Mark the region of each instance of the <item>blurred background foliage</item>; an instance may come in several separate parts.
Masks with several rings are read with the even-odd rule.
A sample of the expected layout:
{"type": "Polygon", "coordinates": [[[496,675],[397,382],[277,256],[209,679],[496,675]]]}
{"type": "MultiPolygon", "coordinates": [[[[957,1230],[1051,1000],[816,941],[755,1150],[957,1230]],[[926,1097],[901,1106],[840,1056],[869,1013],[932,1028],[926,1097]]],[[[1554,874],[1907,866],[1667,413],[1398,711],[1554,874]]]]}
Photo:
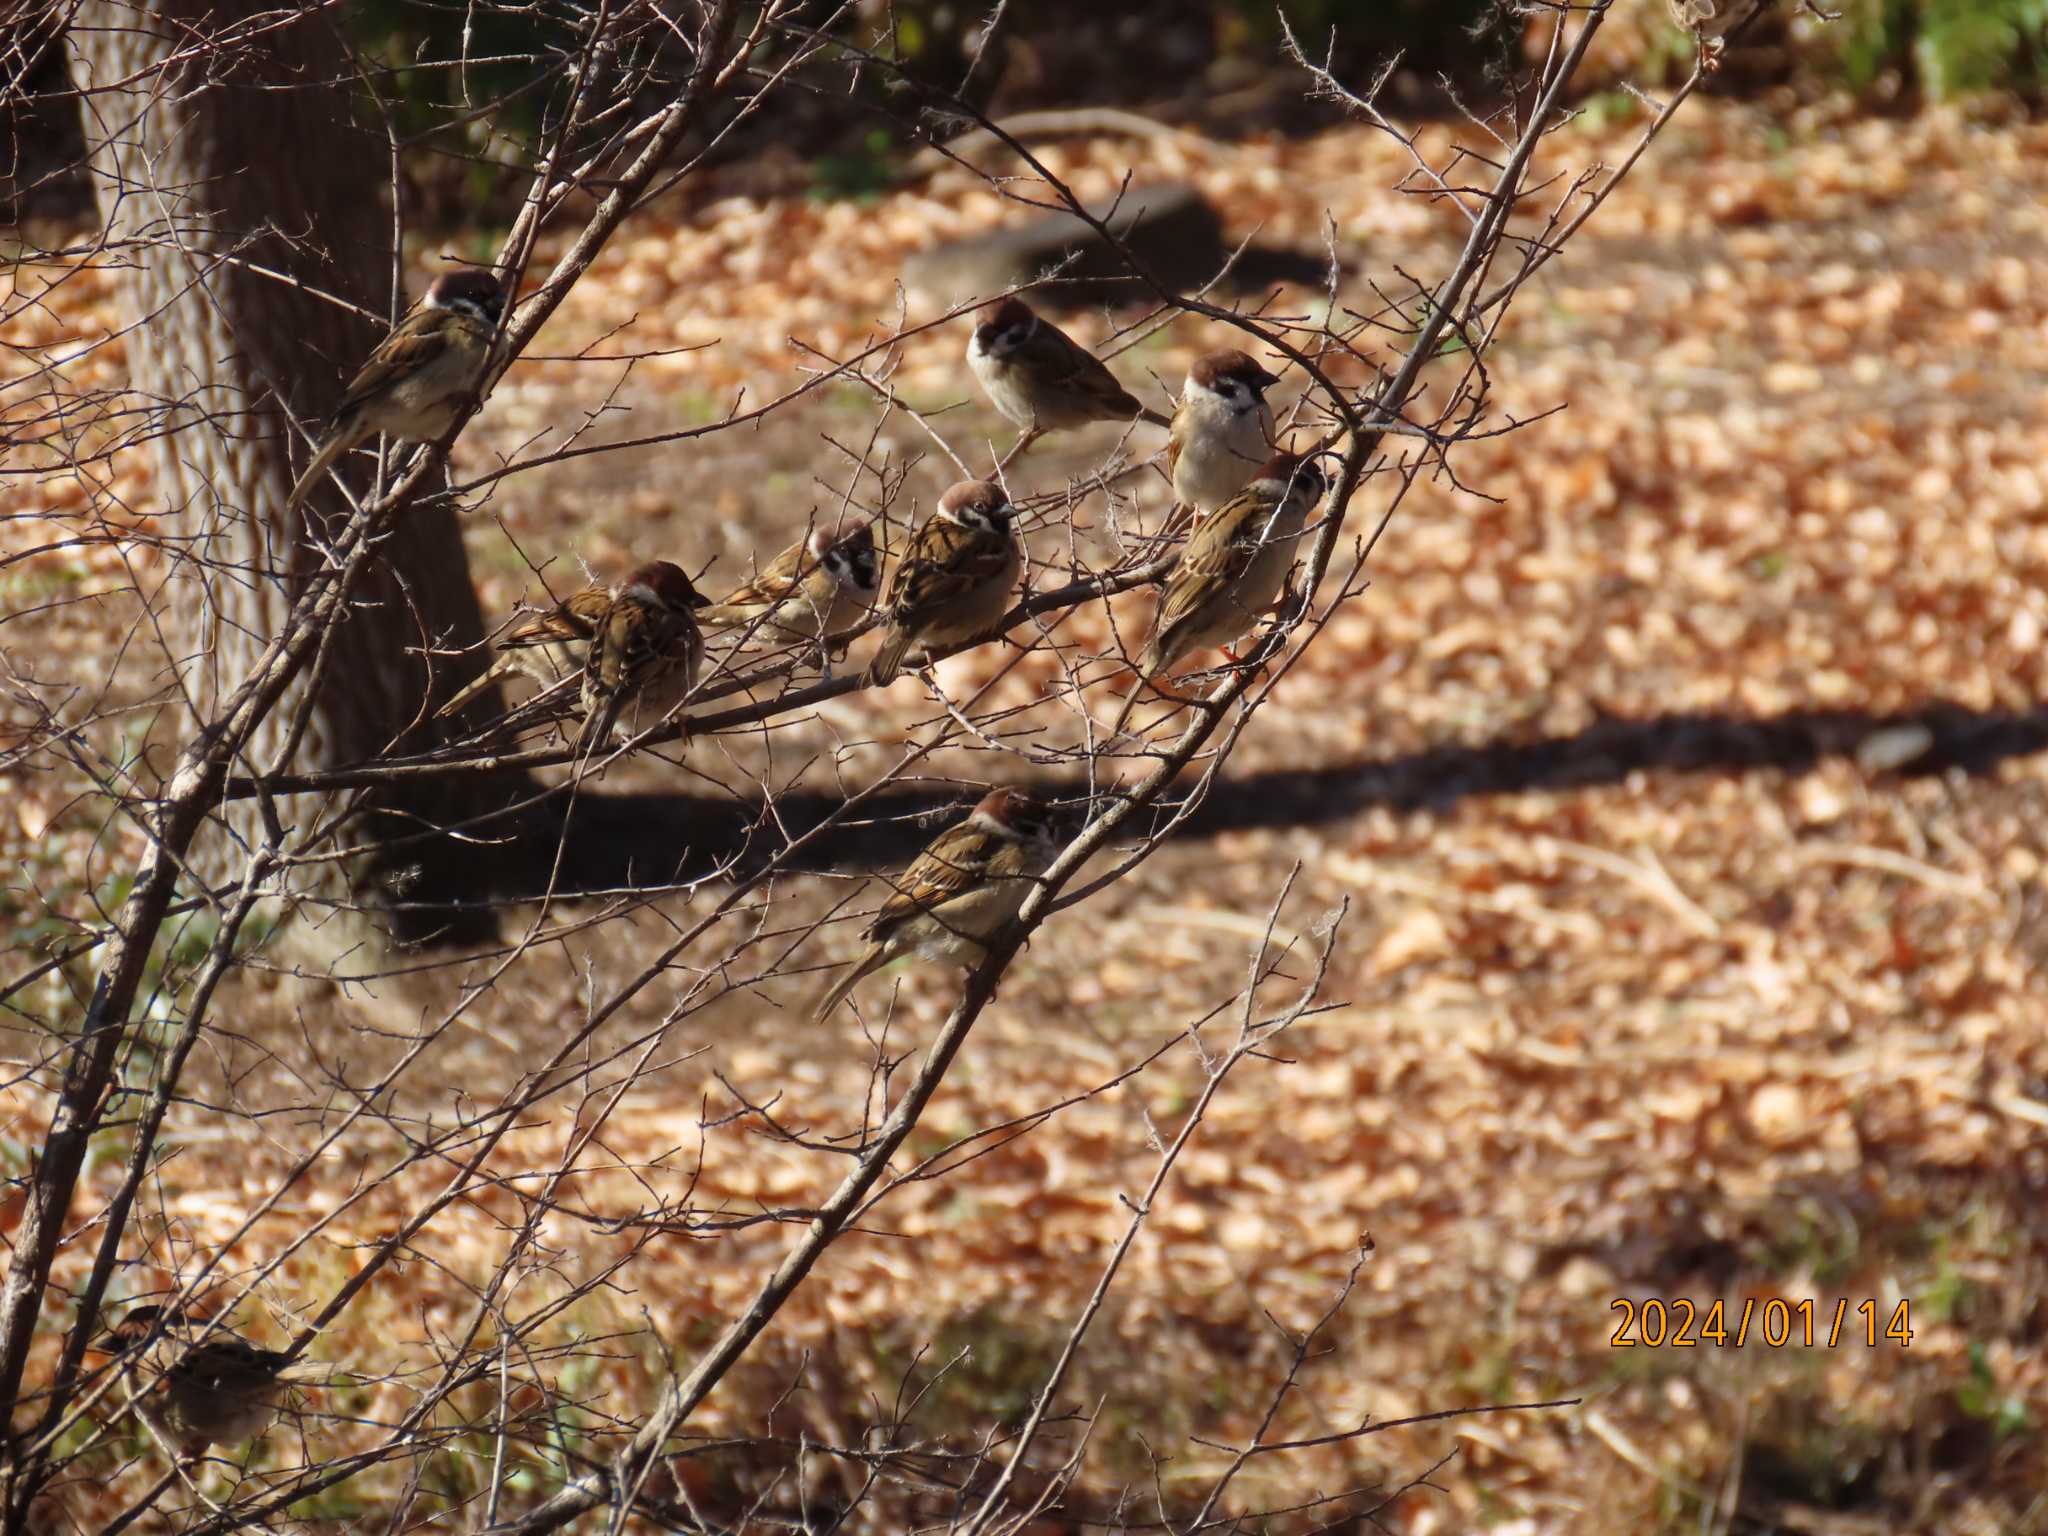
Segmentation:
{"type": "Polygon", "coordinates": [[[1860,94],[1905,89],[1930,101],[1952,100],[1988,92],[2010,92],[2038,105],[2044,78],[2044,40],[2048,40],[2048,0],[1851,0],[1846,9],[1837,58],[1843,83],[1860,94]]]}
{"type": "MultiPolygon", "coordinates": [[[[1347,80],[1370,81],[1392,60],[1388,106],[1410,118],[1488,103],[1545,30],[1506,0],[1039,0],[999,7],[981,0],[809,0],[811,24],[836,22],[850,70],[860,49],[885,57],[920,84],[955,91],[989,114],[1084,105],[1133,107],[1216,136],[1310,131],[1336,116],[1333,104],[1306,102],[1284,58],[1282,20],[1313,57],[1329,57],[1347,80]],[[1000,9],[1003,22],[984,47],[988,18],[1000,9]]],[[[561,63],[576,47],[580,6],[547,0],[502,9],[425,0],[358,0],[342,12],[360,54],[377,65],[378,100],[365,102],[366,124],[387,114],[407,143],[440,152],[409,157],[409,213],[430,225],[501,208],[521,191],[532,139],[568,89],[561,63]]],[[[1709,88],[1721,93],[1809,100],[1836,94],[1869,111],[1910,111],[1931,103],[1990,100],[2035,111],[2048,99],[2048,0],[1827,0],[1831,24],[1791,0],[1781,0],[1741,34],[1709,88]]],[[[788,93],[720,147],[726,157],[789,151],[807,159],[821,195],[863,195],[887,185],[910,144],[885,70],[858,69],[851,113],[843,90],[788,93]]],[[[67,169],[80,144],[52,13],[31,8],[7,36],[14,67],[0,114],[0,216],[83,199],[83,179],[67,169]]],[[[1579,83],[1590,96],[1631,82],[1656,90],[1684,76],[1694,57],[1663,0],[1620,0],[1579,83]]]]}

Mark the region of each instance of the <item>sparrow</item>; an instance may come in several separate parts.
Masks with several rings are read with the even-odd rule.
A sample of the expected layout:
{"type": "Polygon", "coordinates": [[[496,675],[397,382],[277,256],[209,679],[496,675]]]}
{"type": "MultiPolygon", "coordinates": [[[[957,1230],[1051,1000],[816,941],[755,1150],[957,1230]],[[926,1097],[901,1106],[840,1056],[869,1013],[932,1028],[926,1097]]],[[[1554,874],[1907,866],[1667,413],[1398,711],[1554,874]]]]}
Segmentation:
{"type": "Polygon", "coordinates": [[[1727,35],[1743,25],[1762,8],[1767,0],[1669,0],[1671,15],[1680,28],[1693,34],[1700,41],[1702,66],[1710,71],[1718,69],[1727,35]]]}
{"type": "MultiPolygon", "coordinates": [[[[1141,678],[1157,678],[1195,650],[1225,644],[1248,632],[1280,597],[1310,510],[1323,498],[1325,477],[1317,461],[1282,452],[1270,459],[1232,501],[1196,526],[1169,574],[1153,628],[1137,662],[1141,678]]],[[[1111,735],[1120,734],[1140,690],[1134,689],[1126,698],[1111,735]]]]}
{"type": "Polygon", "coordinates": [[[585,653],[581,698],[586,719],[582,740],[585,751],[608,740],[627,708],[632,708],[630,728],[635,731],[655,724],[677,706],[695,684],[704,654],[704,639],[694,611],[708,604],[679,566],[667,561],[655,561],[635,569],[604,609],[585,653]]]}
{"type": "Polygon", "coordinates": [[[963,481],[946,490],[933,513],[916,532],[895,571],[882,610],[888,629],[868,672],[870,683],[884,687],[899,676],[904,658],[914,646],[930,650],[979,638],[991,629],[1006,611],[1010,593],[1022,571],[1023,553],[1010,525],[1015,511],[999,486],[990,481],[963,481]]]}
{"type": "Polygon", "coordinates": [[[966,354],[972,372],[1000,414],[1021,430],[1012,457],[1044,432],[1104,421],[1128,422],[1137,417],[1166,428],[1169,419],[1143,405],[1123,388],[1105,364],[1013,296],[984,307],[970,338],[966,354]]]}
{"type": "Polygon", "coordinates": [[[1202,354],[1190,368],[1170,429],[1167,450],[1168,471],[1178,502],[1201,513],[1214,513],[1234,497],[1274,452],[1275,421],[1264,392],[1279,380],[1241,350],[1223,349],[1202,354]]]}
{"type": "Polygon", "coordinates": [[[504,290],[494,274],[476,269],[463,269],[438,275],[422,300],[374,350],[348,386],[312,461],[291,490],[286,511],[296,508],[326,471],[342,456],[380,432],[410,442],[435,442],[450,430],[481,384],[505,301],[504,290]]]}
{"type": "Polygon", "coordinates": [[[711,628],[762,625],[785,634],[823,640],[857,622],[861,614],[872,607],[879,592],[880,558],[869,521],[860,520],[834,533],[820,526],[780,554],[755,577],[697,615],[701,623],[711,628]]]}
{"type": "Polygon", "coordinates": [[[128,1376],[137,1415],[173,1455],[182,1459],[199,1455],[213,1445],[235,1445],[266,1432],[278,1417],[285,1385],[319,1368],[310,1362],[293,1362],[286,1353],[257,1347],[231,1331],[192,1324],[182,1311],[147,1305],[129,1309],[104,1337],[105,1348],[116,1355],[118,1368],[128,1376]]]}
{"type": "Polygon", "coordinates": [[[941,832],[914,860],[862,934],[867,947],[815,1003],[814,1018],[823,1021],[863,978],[904,955],[970,967],[981,959],[984,941],[1013,921],[1039,875],[1058,851],[1048,807],[1023,791],[1002,787],[985,796],[966,819],[941,832]]]}
{"type": "Polygon", "coordinates": [[[515,674],[527,676],[549,689],[568,677],[582,675],[589,641],[612,602],[613,592],[601,583],[583,587],[552,608],[506,630],[496,643],[497,658],[483,674],[459,691],[436,711],[437,719],[454,714],[493,683],[515,674]]]}

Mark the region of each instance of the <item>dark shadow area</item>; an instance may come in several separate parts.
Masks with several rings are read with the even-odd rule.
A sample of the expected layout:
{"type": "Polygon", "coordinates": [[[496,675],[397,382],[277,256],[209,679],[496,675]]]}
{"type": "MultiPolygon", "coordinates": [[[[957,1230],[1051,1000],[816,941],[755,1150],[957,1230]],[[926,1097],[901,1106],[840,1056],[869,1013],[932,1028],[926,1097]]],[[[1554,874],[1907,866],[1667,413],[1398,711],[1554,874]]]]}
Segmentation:
{"type": "Polygon", "coordinates": [[[1088,213],[1106,227],[1108,238],[1071,212],[1049,211],[1014,220],[995,229],[946,241],[913,255],[905,262],[904,279],[910,289],[950,306],[1013,289],[1025,289],[1035,305],[1061,313],[1106,304],[1144,304],[1153,293],[1148,283],[1132,275],[1124,250],[1168,287],[1188,293],[1206,290],[1223,273],[1220,289],[1230,295],[1256,294],[1282,283],[1318,286],[1330,281],[1328,255],[1255,242],[1238,251],[1221,212],[1195,186],[1165,182],[1121,189],[1116,196],[1091,203],[1088,213]]]}
{"type": "Polygon", "coordinates": [[[1976,711],[1938,702],[1918,711],[1887,715],[1855,711],[1797,711],[1764,720],[1694,713],[1603,721],[1570,736],[1426,750],[1379,763],[1265,773],[1226,783],[1193,818],[1188,831],[1201,836],[1248,828],[1314,825],[1378,806],[1401,811],[1448,809],[1466,798],[1611,785],[1638,771],[1689,773],[1770,770],[1804,774],[1825,757],[1856,758],[1871,774],[1922,777],[1957,769],[1980,775],[2006,760],[2048,749],[2048,711],[1976,711]]]}
{"type": "MultiPolygon", "coordinates": [[[[1569,736],[1437,748],[1370,763],[1263,772],[1225,781],[1191,817],[1179,836],[1210,838],[1229,831],[1328,824],[1370,808],[1448,810],[1467,798],[1614,785],[1635,772],[1807,772],[1826,757],[1854,757],[1873,775],[1924,776],[1956,770],[1981,775],[2006,760],[2048,749],[2048,711],[1979,712],[1939,702],[1919,711],[1887,715],[1853,711],[1801,711],[1763,720],[1694,714],[1605,720],[1569,736]]],[[[833,794],[795,793],[779,797],[772,825],[754,805],[687,795],[585,793],[574,806],[565,844],[559,803],[535,809],[515,837],[479,853],[467,866],[469,899],[484,882],[504,900],[620,890],[698,876],[729,862],[743,873],[822,825],[844,802],[833,794]]],[[[792,871],[865,870],[903,865],[975,796],[922,790],[877,794],[849,821],[820,835],[789,863],[792,871]]],[[[412,892],[411,913],[427,918],[444,895],[427,882],[412,892]]],[[[1069,800],[1083,792],[1080,781],[1042,783],[1045,792],[1069,800]]]]}

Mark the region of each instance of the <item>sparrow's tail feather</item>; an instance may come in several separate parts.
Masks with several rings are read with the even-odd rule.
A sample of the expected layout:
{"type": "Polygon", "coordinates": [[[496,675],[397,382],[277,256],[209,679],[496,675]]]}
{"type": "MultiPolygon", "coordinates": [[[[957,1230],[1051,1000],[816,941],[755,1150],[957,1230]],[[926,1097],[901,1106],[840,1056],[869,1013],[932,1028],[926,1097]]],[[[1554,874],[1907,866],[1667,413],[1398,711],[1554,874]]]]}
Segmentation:
{"type": "Polygon", "coordinates": [[[474,699],[516,669],[509,660],[501,658],[461,689],[436,710],[434,719],[445,718],[458,712],[474,699]]]}
{"type": "Polygon", "coordinates": [[[876,686],[886,686],[894,681],[902,669],[902,662],[910,647],[910,639],[903,631],[891,629],[872,661],[868,670],[869,682],[876,686]]]}
{"type": "Polygon", "coordinates": [[[1141,672],[1134,680],[1134,686],[1125,696],[1111,729],[1107,742],[1112,746],[1124,735],[1125,727],[1132,712],[1146,685],[1145,677],[1141,672]]]}
{"type": "Polygon", "coordinates": [[[296,509],[335,462],[366,439],[370,433],[358,424],[337,424],[322,442],[312,461],[296,482],[288,498],[285,509],[288,513],[296,509]]]}
{"type": "Polygon", "coordinates": [[[1130,716],[1141,697],[1148,691],[1171,697],[1161,685],[1155,681],[1164,671],[1164,664],[1159,652],[1158,638],[1155,634],[1145,645],[1135,665],[1134,685],[1124,698],[1111,730],[1108,740],[1112,746],[1123,735],[1130,716]]]}
{"type": "Polygon", "coordinates": [[[604,701],[587,716],[578,738],[577,751],[585,757],[593,756],[606,748],[610,741],[624,702],[622,698],[614,697],[604,701]]]}
{"type": "Polygon", "coordinates": [[[840,976],[819,995],[812,1008],[813,1021],[823,1022],[851,992],[855,985],[882,965],[886,957],[880,946],[874,946],[856,962],[848,967],[840,976]]]}

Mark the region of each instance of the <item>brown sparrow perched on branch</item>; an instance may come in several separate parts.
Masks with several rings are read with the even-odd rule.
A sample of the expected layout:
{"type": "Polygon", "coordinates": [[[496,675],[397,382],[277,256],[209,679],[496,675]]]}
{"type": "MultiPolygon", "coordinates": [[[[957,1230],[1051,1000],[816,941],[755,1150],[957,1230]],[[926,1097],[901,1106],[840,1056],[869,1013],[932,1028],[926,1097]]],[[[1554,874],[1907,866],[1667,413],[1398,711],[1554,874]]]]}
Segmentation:
{"type": "Polygon", "coordinates": [[[117,1355],[117,1367],[128,1377],[137,1415],[173,1456],[183,1459],[201,1454],[211,1445],[236,1445],[267,1431],[277,1418],[286,1384],[319,1369],[310,1362],[295,1363],[283,1352],[261,1348],[222,1328],[203,1329],[178,1312],[149,1305],[132,1308],[104,1337],[105,1346],[117,1355]]]}
{"type": "Polygon", "coordinates": [[[1121,386],[1107,366],[1020,300],[1010,296],[984,308],[968,343],[967,358],[975,377],[1001,415],[1021,430],[1012,457],[1045,432],[1101,421],[1128,422],[1138,417],[1161,427],[1169,426],[1168,419],[1144,406],[1121,386]]]}
{"type": "Polygon", "coordinates": [[[885,686],[899,676],[904,658],[914,646],[930,650],[979,638],[988,632],[1007,610],[1010,594],[1022,571],[1023,553],[1010,525],[1016,512],[996,483],[966,480],[951,487],[913,537],[895,571],[882,612],[889,628],[867,674],[874,685],[885,686]]]}
{"type": "Polygon", "coordinates": [[[1225,349],[1204,353],[1190,368],[1168,435],[1167,464],[1175,495],[1181,505],[1212,514],[1235,496],[1274,452],[1275,421],[1264,392],[1279,380],[1241,350],[1225,349]]]}
{"type": "Polygon", "coordinates": [[[433,442],[444,436],[471,402],[481,382],[505,299],[504,289],[493,274],[472,268],[438,275],[419,305],[376,347],[348,387],[313,458],[288,497],[287,512],[297,506],[338,458],[381,432],[409,442],[433,442]]]}
{"type": "Polygon", "coordinates": [[[613,594],[606,586],[594,584],[577,591],[550,610],[510,627],[495,644],[499,656],[482,675],[459,691],[436,711],[436,718],[450,716],[495,682],[515,674],[528,676],[547,689],[584,671],[588,643],[611,603],[613,594]]]}
{"type": "Polygon", "coordinates": [[[754,578],[697,615],[701,623],[712,628],[761,625],[783,634],[823,640],[857,622],[862,613],[873,606],[879,591],[880,560],[870,522],[861,519],[834,534],[821,526],[780,554],[754,578]]]}
{"type": "Polygon", "coordinates": [[[943,831],[915,859],[864,931],[865,949],[846,972],[824,991],[814,1008],[815,1019],[824,1020],[860,980],[903,955],[972,967],[983,955],[983,942],[1014,920],[1040,872],[1048,866],[1057,850],[1048,808],[1021,790],[1002,788],[985,795],[967,819],[943,831]]]}
{"type": "MultiPolygon", "coordinates": [[[[1324,473],[1315,460],[1281,452],[1268,461],[1232,501],[1196,526],[1169,575],[1150,636],[1137,663],[1142,679],[1158,678],[1195,650],[1227,644],[1249,631],[1280,598],[1309,512],[1320,502],[1326,488],[1324,473]]],[[[1141,690],[1136,688],[1126,697],[1111,733],[1119,735],[1141,690]]]]}
{"type": "Polygon", "coordinates": [[[585,750],[605,743],[629,708],[628,730],[636,732],[663,719],[694,686],[704,655],[704,639],[694,612],[708,602],[679,567],[665,560],[637,567],[609,603],[599,620],[587,650],[580,698],[587,717],[582,738],[585,750]]]}

